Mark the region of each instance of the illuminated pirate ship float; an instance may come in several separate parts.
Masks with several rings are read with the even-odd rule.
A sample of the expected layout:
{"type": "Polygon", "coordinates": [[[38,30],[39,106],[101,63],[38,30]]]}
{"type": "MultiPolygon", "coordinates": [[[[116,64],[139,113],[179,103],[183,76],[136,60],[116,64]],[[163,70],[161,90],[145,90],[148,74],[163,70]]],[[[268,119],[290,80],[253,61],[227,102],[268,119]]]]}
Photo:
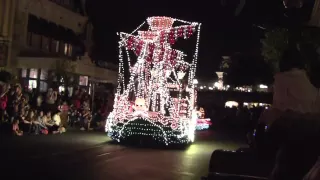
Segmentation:
{"type": "Polygon", "coordinates": [[[195,87],[193,81],[195,77],[198,53],[198,49],[200,33],[200,23],[185,21],[168,17],[151,17],[146,20],[149,26],[149,30],[145,31],[139,31],[144,23],[139,26],[133,33],[119,33],[120,38],[119,45],[119,66],[118,85],[114,103],[114,108],[107,119],[106,130],[111,138],[119,142],[133,136],[138,137],[148,136],[153,138],[153,140],[162,142],[167,145],[180,143],[185,144],[193,142],[197,121],[197,117],[195,109],[196,97],[195,87]],[[194,54],[191,62],[185,61],[186,54],[181,51],[171,48],[179,39],[187,39],[194,35],[196,36],[196,41],[194,54]],[[125,69],[129,75],[129,79],[125,78],[125,69]],[[135,58],[130,58],[130,53],[135,55],[135,58]],[[172,26],[177,23],[183,24],[176,26],[172,26]],[[124,68],[126,64],[128,68],[124,68]]]}

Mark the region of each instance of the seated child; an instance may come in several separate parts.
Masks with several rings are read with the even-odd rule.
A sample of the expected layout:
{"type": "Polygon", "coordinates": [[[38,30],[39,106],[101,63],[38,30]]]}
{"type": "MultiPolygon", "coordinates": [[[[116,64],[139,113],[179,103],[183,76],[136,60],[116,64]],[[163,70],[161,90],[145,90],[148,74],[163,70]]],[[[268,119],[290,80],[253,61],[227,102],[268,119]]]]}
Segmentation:
{"type": "Polygon", "coordinates": [[[22,136],[23,134],[23,130],[22,132],[19,128],[19,120],[15,119],[13,122],[13,134],[17,136],[22,136]]]}
{"type": "Polygon", "coordinates": [[[46,125],[46,117],[44,115],[43,111],[40,111],[37,119],[35,120],[37,121],[32,122],[36,125],[37,125],[39,132],[41,132],[41,134],[46,134],[44,135],[48,134],[48,129],[46,125]]]}
{"type": "Polygon", "coordinates": [[[82,113],[81,122],[81,126],[80,130],[94,130],[89,126],[91,126],[91,122],[92,118],[90,110],[86,109],[84,109],[82,113]]]}
{"type": "Polygon", "coordinates": [[[62,128],[61,123],[61,118],[60,116],[61,112],[59,109],[54,115],[52,119],[52,120],[54,124],[53,125],[49,127],[49,132],[52,132],[54,134],[62,133],[63,131],[60,130],[62,129],[61,126],[62,128]]]}
{"type": "Polygon", "coordinates": [[[75,107],[71,107],[69,111],[68,112],[68,125],[71,127],[73,127],[76,122],[77,124],[79,117],[78,113],[79,114],[75,107]]]}

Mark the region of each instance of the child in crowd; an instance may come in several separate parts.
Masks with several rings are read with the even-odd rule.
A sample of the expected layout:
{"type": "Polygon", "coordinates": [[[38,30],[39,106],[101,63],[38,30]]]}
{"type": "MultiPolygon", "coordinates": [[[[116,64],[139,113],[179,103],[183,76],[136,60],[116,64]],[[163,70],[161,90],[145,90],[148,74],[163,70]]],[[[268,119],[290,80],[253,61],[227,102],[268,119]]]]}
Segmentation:
{"type": "Polygon", "coordinates": [[[50,111],[49,110],[46,114],[45,119],[46,117],[45,122],[46,126],[53,126],[54,124],[54,120],[53,122],[52,116],[50,111]]]}
{"type": "Polygon", "coordinates": [[[29,111],[25,111],[23,108],[20,113],[20,115],[19,119],[21,123],[20,126],[23,131],[26,132],[30,133],[32,129],[31,130],[32,126],[32,122],[30,119],[29,121],[28,114],[30,114],[29,111]]]}
{"type": "Polygon", "coordinates": [[[58,110],[53,117],[53,119],[52,117],[54,123],[53,126],[50,127],[49,130],[51,132],[54,134],[63,133],[66,131],[64,127],[61,126],[61,119],[60,114],[61,116],[61,111],[58,110]]]}
{"type": "Polygon", "coordinates": [[[41,111],[40,110],[39,115],[37,119],[34,123],[38,125],[39,127],[40,132],[43,134],[48,134],[48,129],[46,125],[46,116],[45,118],[44,113],[45,112],[41,111]]]}
{"type": "Polygon", "coordinates": [[[76,123],[79,121],[79,114],[76,108],[72,105],[69,111],[68,112],[68,125],[71,127],[73,127],[75,124],[76,123]]]}
{"type": "Polygon", "coordinates": [[[95,115],[92,121],[93,121],[93,123],[95,126],[96,130],[104,130],[105,126],[105,119],[102,112],[100,111],[102,110],[98,110],[98,111],[95,115]]]}
{"type": "Polygon", "coordinates": [[[80,130],[94,130],[89,126],[91,126],[91,122],[92,118],[91,113],[89,109],[84,109],[82,113],[81,122],[82,125],[81,126],[80,130]]]}
{"type": "Polygon", "coordinates": [[[28,124],[28,123],[30,124],[30,128],[29,133],[35,133],[33,134],[38,135],[40,133],[40,129],[38,124],[35,124],[36,118],[36,112],[32,110],[29,110],[28,114],[25,120],[26,123],[28,124]]]}
{"type": "Polygon", "coordinates": [[[13,122],[13,124],[12,129],[13,127],[12,131],[13,129],[13,134],[16,136],[22,136],[23,134],[23,130],[22,132],[19,128],[19,120],[17,119],[16,118],[13,122]]]}

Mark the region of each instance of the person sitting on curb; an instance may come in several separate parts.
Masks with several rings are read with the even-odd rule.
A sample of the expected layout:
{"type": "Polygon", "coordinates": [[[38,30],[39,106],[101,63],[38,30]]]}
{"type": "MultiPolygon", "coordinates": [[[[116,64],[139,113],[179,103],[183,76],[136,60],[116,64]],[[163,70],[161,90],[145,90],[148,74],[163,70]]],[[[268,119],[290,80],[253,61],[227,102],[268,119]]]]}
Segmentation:
{"type": "Polygon", "coordinates": [[[61,124],[61,118],[60,116],[61,112],[59,109],[54,115],[52,119],[54,123],[54,125],[49,128],[49,131],[53,133],[54,134],[56,134],[61,133],[59,134],[66,132],[66,130],[61,124]]]}
{"type": "Polygon", "coordinates": [[[20,130],[19,125],[19,120],[15,119],[13,122],[12,126],[13,130],[12,128],[13,132],[13,135],[18,136],[22,136],[23,135],[23,131],[20,130]]]}

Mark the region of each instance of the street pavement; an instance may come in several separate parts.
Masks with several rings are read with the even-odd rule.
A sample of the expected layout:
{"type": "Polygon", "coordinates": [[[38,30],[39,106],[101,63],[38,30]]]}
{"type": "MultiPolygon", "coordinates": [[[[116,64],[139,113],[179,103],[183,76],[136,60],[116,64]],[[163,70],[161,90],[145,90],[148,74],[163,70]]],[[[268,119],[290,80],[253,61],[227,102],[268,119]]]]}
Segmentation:
{"type": "Polygon", "coordinates": [[[207,174],[210,157],[212,152],[217,149],[221,149],[234,150],[245,145],[242,137],[235,134],[212,131],[205,131],[197,132],[195,143],[185,148],[155,148],[135,146],[126,146],[113,143],[104,133],[94,132],[82,132],[73,130],[60,135],[36,136],[12,137],[1,136],[0,139],[0,179],[7,180],[17,179],[68,180],[123,180],[127,179],[134,180],[198,180],[203,176],[207,174]]]}

